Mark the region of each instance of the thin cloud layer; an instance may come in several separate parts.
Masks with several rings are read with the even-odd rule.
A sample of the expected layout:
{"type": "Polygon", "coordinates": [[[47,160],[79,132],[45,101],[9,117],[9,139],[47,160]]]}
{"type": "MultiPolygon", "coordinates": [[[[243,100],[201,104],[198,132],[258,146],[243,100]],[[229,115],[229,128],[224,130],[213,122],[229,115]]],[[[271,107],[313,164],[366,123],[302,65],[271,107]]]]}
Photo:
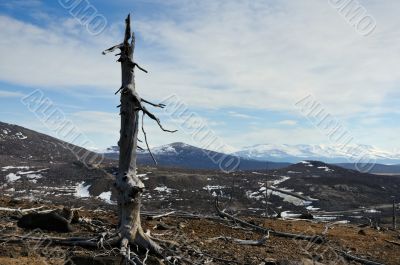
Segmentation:
{"type": "MultiPolygon", "coordinates": [[[[189,106],[211,123],[225,126],[212,126],[228,143],[237,147],[265,142],[298,143],[318,143],[327,141],[299,112],[294,103],[309,95],[313,95],[323,106],[325,110],[341,120],[360,142],[391,146],[388,140],[399,133],[399,127],[387,120],[398,118],[398,97],[400,54],[400,22],[397,18],[400,5],[399,1],[377,2],[361,2],[377,22],[376,30],[368,36],[362,36],[326,1],[269,1],[253,0],[211,1],[163,1],[141,1],[140,5],[149,6],[149,10],[137,11],[133,16],[133,26],[137,34],[137,60],[150,74],[137,73],[137,88],[143,97],[157,101],[176,93],[189,106]],[[237,136],[233,131],[238,127],[248,129],[237,136]],[[378,135],[364,134],[368,130],[375,131],[378,135]]],[[[101,51],[120,41],[123,29],[122,16],[117,21],[114,13],[102,11],[107,19],[109,26],[103,34],[92,36],[66,11],[64,16],[56,17],[42,9],[30,7],[41,24],[31,19],[22,20],[5,11],[0,16],[0,57],[0,81],[18,88],[41,88],[46,91],[69,94],[96,96],[95,103],[86,98],[78,98],[76,102],[61,102],[61,104],[76,104],[89,107],[80,113],[71,114],[71,118],[80,124],[104,147],[102,143],[113,132],[101,128],[118,128],[118,115],[115,109],[117,99],[108,100],[104,95],[111,95],[119,86],[120,73],[112,55],[102,56],[101,51]],[[94,124],[91,128],[83,124],[94,124]]],[[[154,145],[191,137],[179,134],[153,137],[154,145]]],[[[0,97],[15,96],[21,92],[0,92],[0,97]]],[[[43,7],[45,2],[38,2],[34,5],[43,7]]],[[[121,2],[119,7],[129,3],[121,2]]],[[[4,91],[12,91],[6,87],[4,91]]]]}

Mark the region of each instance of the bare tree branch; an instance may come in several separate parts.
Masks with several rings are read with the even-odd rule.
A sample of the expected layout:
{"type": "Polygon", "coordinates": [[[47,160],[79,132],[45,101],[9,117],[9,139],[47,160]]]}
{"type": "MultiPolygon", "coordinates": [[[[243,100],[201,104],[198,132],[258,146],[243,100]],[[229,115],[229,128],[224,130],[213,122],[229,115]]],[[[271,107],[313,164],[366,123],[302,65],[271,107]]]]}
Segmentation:
{"type": "Polygon", "coordinates": [[[146,103],[155,107],[163,108],[167,105],[160,103],[159,104],[153,103],[142,98],[141,97],[141,101],[146,103]]]}
{"type": "Polygon", "coordinates": [[[155,164],[156,166],[157,164],[157,162],[153,154],[152,153],[148,144],[146,130],[145,132],[144,125],[144,118],[145,114],[143,112],[142,117],[142,131],[144,135],[145,143],[147,147],[147,149],[153,160],[155,164]]]}
{"type": "Polygon", "coordinates": [[[123,47],[123,43],[120,43],[120,44],[113,46],[103,51],[102,54],[105,55],[108,53],[115,51],[117,49],[121,49],[123,47]]]}
{"type": "Polygon", "coordinates": [[[173,133],[177,131],[178,130],[169,130],[162,127],[164,126],[162,126],[160,121],[159,118],[158,118],[153,114],[147,110],[143,105],[142,108],[143,113],[147,114],[151,119],[155,120],[161,129],[162,130],[166,132],[168,132],[173,133]]]}

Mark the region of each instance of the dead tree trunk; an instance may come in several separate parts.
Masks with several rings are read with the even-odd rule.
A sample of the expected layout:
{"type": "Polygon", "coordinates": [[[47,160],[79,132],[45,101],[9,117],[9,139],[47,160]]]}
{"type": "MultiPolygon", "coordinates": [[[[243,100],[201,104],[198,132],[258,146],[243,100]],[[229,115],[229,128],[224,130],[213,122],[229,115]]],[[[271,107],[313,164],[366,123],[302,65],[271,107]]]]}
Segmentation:
{"type": "Polygon", "coordinates": [[[137,139],[139,127],[139,112],[142,111],[143,115],[147,114],[151,119],[155,120],[163,131],[174,132],[163,129],[158,118],[147,110],[141,102],[147,103],[155,107],[163,108],[164,104],[155,104],[140,98],[135,89],[135,76],[134,69],[136,67],[145,72],[148,72],[142,68],[134,61],[133,57],[135,46],[135,37],[133,32],[131,36],[130,19],[130,15],[125,19],[126,26],[125,31],[125,35],[123,43],[116,45],[104,51],[103,54],[119,49],[120,50],[118,62],[121,62],[122,80],[121,88],[116,93],[121,93],[120,101],[121,101],[120,109],[121,123],[120,138],[118,145],[120,150],[119,157],[119,171],[116,179],[115,186],[118,192],[119,233],[121,253],[130,259],[130,246],[135,245],[155,253],[161,254],[161,247],[157,244],[142,230],[140,217],[141,195],[145,186],[136,174],[136,161],[137,139]]]}

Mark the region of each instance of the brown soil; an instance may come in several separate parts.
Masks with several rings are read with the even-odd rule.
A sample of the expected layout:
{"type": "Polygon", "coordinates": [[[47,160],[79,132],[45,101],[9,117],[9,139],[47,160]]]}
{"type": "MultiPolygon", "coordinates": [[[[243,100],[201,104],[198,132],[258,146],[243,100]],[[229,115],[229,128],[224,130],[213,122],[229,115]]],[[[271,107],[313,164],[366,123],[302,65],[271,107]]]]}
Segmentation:
{"type": "MultiPolygon", "coordinates": [[[[264,246],[257,246],[239,245],[223,239],[214,239],[220,236],[231,237],[241,239],[260,239],[263,235],[237,227],[233,226],[228,222],[202,219],[191,219],[168,217],[159,220],[143,220],[144,229],[149,229],[154,237],[164,240],[180,242],[182,249],[191,249],[190,258],[202,264],[208,259],[211,264],[232,264],[236,262],[242,264],[275,264],[268,261],[276,261],[276,264],[312,264],[311,260],[317,260],[321,263],[314,264],[359,264],[345,261],[335,250],[347,251],[354,255],[390,265],[400,265],[400,246],[390,243],[384,240],[400,242],[399,233],[385,229],[378,230],[367,227],[363,228],[348,224],[339,224],[333,225],[328,229],[327,236],[328,242],[322,245],[310,243],[306,241],[289,239],[271,236],[264,246]],[[200,257],[192,252],[202,252],[205,256],[200,257]],[[164,229],[154,228],[162,222],[164,229]]],[[[64,258],[72,253],[78,253],[92,256],[105,253],[105,250],[89,250],[78,247],[65,247],[27,242],[15,244],[7,243],[0,243],[0,265],[27,264],[31,265],[64,264],[64,258]]],[[[325,229],[326,223],[316,223],[309,221],[290,221],[277,219],[245,218],[249,221],[259,225],[280,231],[312,235],[320,235],[325,229]]],[[[10,234],[23,235],[31,233],[33,231],[25,231],[15,226],[19,214],[0,211],[0,238],[10,234]]],[[[80,215],[87,218],[96,219],[108,224],[110,228],[115,227],[117,220],[113,211],[96,211],[81,210],[80,215]]],[[[75,231],[67,234],[45,233],[46,235],[56,237],[70,237],[75,236],[93,237],[97,236],[93,231],[80,225],[74,225],[75,231]]],[[[31,202],[18,202],[3,198],[0,202],[0,207],[21,208],[39,207],[31,202]]],[[[158,264],[155,259],[149,259],[147,264],[158,264]]],[[[32,236],[44,236],[33,232],[32,236]]],[[[47,205],[44,209],[56,207],[47,205]]]]}

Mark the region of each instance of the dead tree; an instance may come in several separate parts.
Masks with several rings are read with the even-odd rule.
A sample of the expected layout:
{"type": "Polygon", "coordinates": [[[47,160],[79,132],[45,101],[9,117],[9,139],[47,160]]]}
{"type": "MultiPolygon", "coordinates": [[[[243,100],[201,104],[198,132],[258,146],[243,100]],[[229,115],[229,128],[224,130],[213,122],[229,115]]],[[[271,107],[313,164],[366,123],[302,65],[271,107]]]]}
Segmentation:
{"type": "Polygon", "coordinates": [[[137,140],[139,128],[139,114],[142,113],[142,128],[145,138],[147,147],[148,147],[147,140],[143,125],[143,119],[146,114],[158,124],[163,131],[174,132],[167,130],[162,127],[159,119],[153,114],[147,110],[144,104],[149,104],[154,107],[158,107],[162,108],[166,105],[160,104],[155,104],[140,98],[135,88],[135,67],[147,73],[147,71],[141,67],[135,62],[133,57],[135,46],[135,37],[133,32],[131,35],[130,18],[129,14],[125,21],[126,26],[124,39],[123,43],[114,46],[104,51],[103,54],[120,49],[119,58],[117,61],[121,63],[122,79],[122,84],[116,93],[120,93],[120,109],[121,123],[120,138],[118,144],[120,150],[119,157],[119,171],[114,185],[118,193],[119,236],[121,253],[126,257],[130,259],[130,246],[134,245],[157,254],[161,254],[161,247],[150,238],[142,229],[140,217],[141,199],[141,195],[145,187],[141,180],[136,176],[137,140]]]}

